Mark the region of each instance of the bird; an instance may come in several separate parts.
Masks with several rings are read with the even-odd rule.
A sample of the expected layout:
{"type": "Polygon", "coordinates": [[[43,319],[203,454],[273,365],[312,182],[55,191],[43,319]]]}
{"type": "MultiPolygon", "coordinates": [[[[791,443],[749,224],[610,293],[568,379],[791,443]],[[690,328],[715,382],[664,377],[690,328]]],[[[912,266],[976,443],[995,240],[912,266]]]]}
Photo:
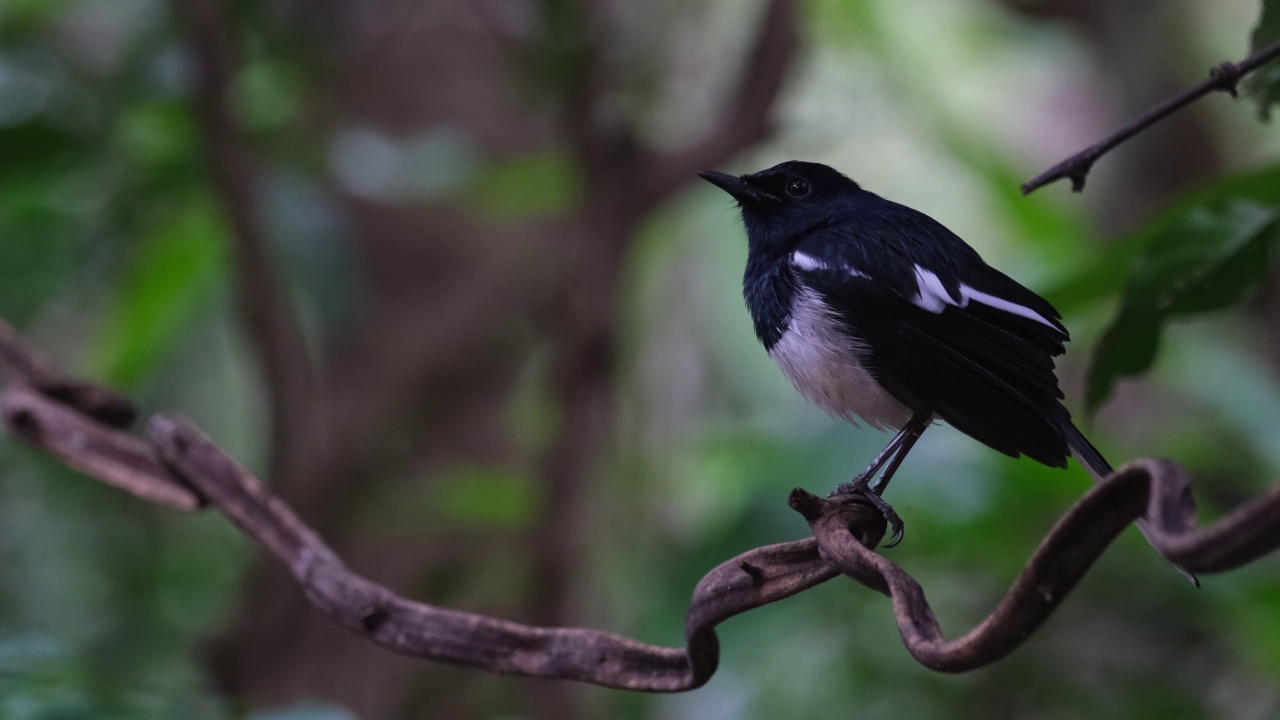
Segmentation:
{"type": "MultiPolygon", "coordinates": [[[[1064,353],[1069,334],[1051,303],[989,264],[961,238],[929,215],[877,195],[830,166],[794,159],[755,173],[737,176],[710,170],[697,174],[735,199],[746,231],[748,249],[742,291],[759,342],[802,396],[835,417],[896,433],[861,473],[832,492],[862,494],[883,514],[894,533],[886,548],[896,545],[903,536],[903,521],[882,496],[897,470],[926,429],[939,420],[998,452],[1065,469],[1073,456],[1099,481],[1112,473],[1110,464],[1073,422],[1055,372],[1055,359],[1064,353]]],[[[1146,536],[1145,520],[1137,521],[1146,536]]]]}

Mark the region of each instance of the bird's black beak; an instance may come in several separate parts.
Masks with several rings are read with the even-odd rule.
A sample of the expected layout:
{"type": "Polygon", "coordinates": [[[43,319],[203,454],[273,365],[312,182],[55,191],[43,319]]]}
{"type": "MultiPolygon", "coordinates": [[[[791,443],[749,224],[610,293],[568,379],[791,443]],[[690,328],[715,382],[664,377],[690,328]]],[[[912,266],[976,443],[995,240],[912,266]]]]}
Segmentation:
{"type": "Polygon", "coordinates": [[[714,171],[704,171],[697,173],[700,177],[718,187],[730,195],[741,204],[761,204],[765,202],[776,202],[777,198],[752,186],[745,178],[714,171]]]}

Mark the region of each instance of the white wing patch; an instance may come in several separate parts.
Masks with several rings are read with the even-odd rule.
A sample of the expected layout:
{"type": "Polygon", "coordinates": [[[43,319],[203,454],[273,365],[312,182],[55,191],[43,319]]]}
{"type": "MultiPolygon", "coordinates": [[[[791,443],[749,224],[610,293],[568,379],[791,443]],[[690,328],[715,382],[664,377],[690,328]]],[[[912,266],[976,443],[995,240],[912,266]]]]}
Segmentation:
{"type": "Polygon", "coordinates": [[[1048,326],[1056,331],[1061,332],[1058,327],[1038,313],[1028,308],[986,293],[974,290],[967,286],[962,285],[960,289],[965,305],[971,300],[1009,313],[1021,316],[1048,326]]]}
{"type": "MultiPolygon", "coordinates": [[[[792,252],[791,263],[804,271],[825,270],[832,269],[829,265],[821,259],[798,250],[792,252]]],[[[848,265],[842,265],[841,268],[851,276],[869,279],[868,275],[848,265]]]]}
{"type": "MultiPolygon", "coordinates": [[[[946,305],[957,305],[955,301],[949,294],[940,280],[933,272],[916,265],[914,271],[918,288],[917,296],[912,302],[925,310],[937,314],[942,312],[946,305]]],[[[963,307],[968,303],[963,302],[958,306],[963,307]]]]}
{"type": "Polygon", "coordinates": [[[822,269],[827,269],[827,265],[820,259],[802,252],[796,249],[791,256],[791,262],[798,267],[804,270],[810,271],[822,269]]]}
{"type": "Polygon", "coordinates": [[[1010,301],[976,290],[966,285],[960,285],[959,292],[961,298],[959,303],[951,296],[935,273],[916,265],[914,269],[918,288],[917,296],[913,299],[913,304],[935,314],[941,313],[947,305],[964,308],[971,302],[975,302],[1038,322],[1056,331],[1061,332],[1055,324],[1034,310],[1010,301]]]}

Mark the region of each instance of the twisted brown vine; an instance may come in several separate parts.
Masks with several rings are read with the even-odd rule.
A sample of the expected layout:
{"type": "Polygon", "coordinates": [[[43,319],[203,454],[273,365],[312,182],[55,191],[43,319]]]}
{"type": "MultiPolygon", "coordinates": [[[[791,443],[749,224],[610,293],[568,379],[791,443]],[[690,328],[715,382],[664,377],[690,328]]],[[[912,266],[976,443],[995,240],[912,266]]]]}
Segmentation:
{"type": "Polygon", "coordinates": [[[411,601],[353,572],[291,509],[188,422],[165,414],[152,418],[145,441],[112,424],[133,408],[125,397],[68,379],[0,320],[0,375],[8,381],[0,400],[4,425],[16,436],[55,455],[71,467],[151,502],[187,511],[212,505],[267,549],[289,571],[313,606],[339,625],[391,651],[415,657],[467,665],[499,673],[583,681],[611,687],[654,692],[676,692],[703,686],[716,670],[719,654],[715,627],[728,618],[790,596],[842,574],[889,597],[906,648],[925,667],[956,673],[992,663],[1018,647],[1042,624],[1114,538],[1145,511],[1153,527],[1151,542],[1175,563],[1197,573],[1215,573],[1241,566],[1280,547],[1280,485],[1205,528],[1196,529],[1187,473],[1169,461],[1141,460],[1128,464],[1085,495],[1055,524],[991,615],[954,641],[945,639],[917,581],[874,549],[886,530],[880,514],[855,501],[828,501],[796,489],[790,504],[808,520],[815,537],[750,550],[713,568],[696,586],[686,617],[686,647],[661,647],[595,629],[537,627],[411,601]],[[72,394],[58,388],[81,388],[72,394]]]}

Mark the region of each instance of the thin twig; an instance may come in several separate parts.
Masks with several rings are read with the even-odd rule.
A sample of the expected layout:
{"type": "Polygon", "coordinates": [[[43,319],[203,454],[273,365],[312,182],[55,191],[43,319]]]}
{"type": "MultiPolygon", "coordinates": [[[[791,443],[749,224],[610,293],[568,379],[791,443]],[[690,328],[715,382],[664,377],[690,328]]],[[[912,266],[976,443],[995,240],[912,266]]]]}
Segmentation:
{"type": "Polygon", "coordinates": [[[1157,104],[1104,139],[1057,164],[1022,185],[1020,190],[1025,195],[1062,178],[1071,178],[1073,192],[1082,192],[1088,174],[1095,162],[1110,150],[1159,121],[1197,100],[1215,91],[1225,91],[1236,97],[1238,84],[1242,78],[1280,55],[1280,40],[1257,51],[1239,63],[1224,62],[1211,70],[1209,79],[1157,104]]]}

